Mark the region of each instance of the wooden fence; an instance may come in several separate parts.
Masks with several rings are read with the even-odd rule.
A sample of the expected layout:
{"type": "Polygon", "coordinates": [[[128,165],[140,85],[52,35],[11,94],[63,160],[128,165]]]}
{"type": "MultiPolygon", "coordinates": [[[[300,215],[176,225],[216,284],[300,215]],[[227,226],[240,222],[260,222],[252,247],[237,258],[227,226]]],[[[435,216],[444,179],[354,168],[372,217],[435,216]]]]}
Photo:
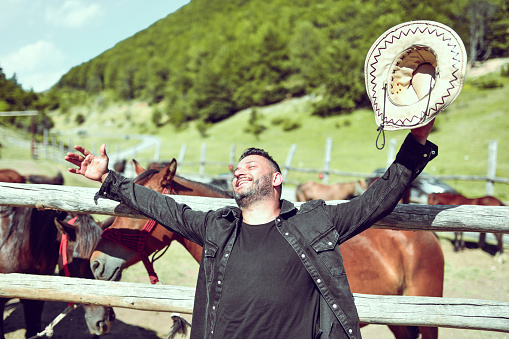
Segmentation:
{"type": "MultiPolygon", "coordinates": [[[[323,174],[322,183],[328,184],[331,175],[366,178],[371,176],[371,173],[349,172],[330,168],[332,149],[332,138],[327,138],[325,143],[324,162],[322,168],[304,168],[291,166],[297,148],[297,144],[292,144],[288,152],[284,165],[281,166],[284,182],[288,184],[299,185],[301,182],[289,179],[290,172],[310,173],[323,174]]],[[[488,150],[488,167],[486,175],[434,175],[436,179],[447,180],[486,181],[486,195],[494,195],[494,183],[500,183],[509,184],[509,178],[496,177],[497,153],[498,143],[494,140],[490,142],[488,150]]],[[[220,166],[226,168],[236,165],[236,144],[231,145],[227,160],[221,161],[215,161],[207,159],[207,143],[202,143],[199,161],[190,161],[184,160],[188,149],[186,144],[181,145],[177,161],[179,165],[179,172],[183,174],[183,168],[188,167],[199,167],[197,175],[201,177],[206,177],[206,166],[220,166]]],[[[36,147],[38,156],[50,159],[56,162],[65,163],[64,157],[67,152],[74,152],[71,139],[66,147],[62,140],[58,145],[54,137],[50,144],[46,133],[45,135],[45,142],[36,147]]],[[[386,167],[390,165],[395,158],[396,150],[396,139],[391,139],[389,143],[387,156],[386,167]]],[[[136,150],[131,154],[126,150],[120,152],[118,145],[115,152],[110,151],[109,155],[111,159],[122,160],[114,153],[121,153],[123,159],[128,158],[129,154],[134,158],[136,154],[136,150]]],[[[164,161],[160,159],[160,152],[161,144],[154,143],[155,153],[153,159],[141,159],[137,158],[138,161],[156,161],[164,161]]],[[[134,172],[130,173],[126,173],[128,177],[134,177],[134,172]]],[[[91,151],[94,153],[95,145],[91,151]]],[[[111,161],[111,168],[113,165],[113,161],[111,161]]]]}
{"type": "MultiPolygon", "coordinates": [[[[72,302],[157,311],[191,313],[195,289],[168,285],[164,286],[118,282],[107,282],[74,278],[12,274],[0,275],[0,296],[72,302]]],[[[361,322],[373,324],[412,325],[433,326],[509,332],[509,303],[483,300],[420,297],[382,296],[355,294],[355,300],[361,322]]],[[[418,230],[493,232],[509,233],[509,207],[473,206],[450,206],[398,205],[394,211],[373,226],[379,228],[418,230]]],[[[78,213],[89,213],[145,218],[126,206],[117,202],[105,199],[93,200],[97,189],[48,185],[35,185],[0,183],[0,205],[62,210],[78,213]]],[[[205,211],[235,204],[234,200],[202,197],[173,196],[177,202],[188,204],[192,209],[205,211]]],[[[345,201],[332,201],[333,205],[345,201]]]]}

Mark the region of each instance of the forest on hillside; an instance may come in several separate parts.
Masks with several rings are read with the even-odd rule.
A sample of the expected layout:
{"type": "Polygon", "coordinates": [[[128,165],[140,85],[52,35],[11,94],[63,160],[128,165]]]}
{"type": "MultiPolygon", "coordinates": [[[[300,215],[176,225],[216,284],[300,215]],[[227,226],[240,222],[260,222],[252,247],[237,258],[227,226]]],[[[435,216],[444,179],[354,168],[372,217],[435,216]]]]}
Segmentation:
{"type": "Polygon", "coordinates": [[[198,120],[208,124],[220,121],[247,107],[268,105],[286,98],[310,94],[315,96],[313,114],[324,117],[346,113],[367,102],[364,84],[363,63],[371,44],[387,29],[397,24],[412,20],[434,20],[450,26],[462,37],[468,51],[470,62],[492,58],[509,56],[509,0],[453,0],[449,1],[429,0],[353,0],[349,1],[333,0],[192,0],[189,4],[89,61],[72,68],[48,93],[42,93],[38,105],[45,109],[58,109],[64,113],[74,106],[95,102],[103,106],[114,101],[142,100],[152,104],[162,103],[163,109],[154,110],[153,120],[157,124],[169,123],[178,126],[192,120],[198,120]]]}
{"type": "Polygon", "coordinates": [[[43,99],[44,95],[37,94],[32,90],[26,92],[18,82],[15,73],[11,78],[7,78],[2,68],[0,66],[0,112],[24,111],[29,110],[36,110],[43,113],[34,118],[20,117],[9,116],[0,120],[1,124],[29,131],[34,126],[36,128],[35,133],[42,134],[44,130],[53,127],[51,119],[44,113],[49,106],[49,103],[43,99]],[[32,119],[35,119],[33,126],[32,124],[32,119]]]}

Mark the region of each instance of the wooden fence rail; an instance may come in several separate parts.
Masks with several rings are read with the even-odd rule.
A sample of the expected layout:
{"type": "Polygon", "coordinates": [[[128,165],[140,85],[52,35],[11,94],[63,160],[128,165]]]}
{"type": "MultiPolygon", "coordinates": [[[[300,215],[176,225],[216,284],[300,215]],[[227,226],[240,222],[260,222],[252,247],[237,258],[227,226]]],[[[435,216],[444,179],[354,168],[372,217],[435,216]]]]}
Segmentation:
{"type": "MultiPolygon", "coordinates": [[[[381,228],[414,230],[447,231],[492,232],[509,233],[509,206],[480,206],[460,205],[456,206],[408,205],[398,205],[391,214],[376,223],[374,227],[381,228]]],[[[36,185],[5,183],[0,183],[0,205],[6,205],[68,211],[77,213],[114,215],[147,219],[123,204],[111,200],[98,198],[95,202],[94,197],[98,189],[94,188],[48,185],[36,185]]],[[[196,210],[206,211],[235,205],[235,200],[229,199],[182,196],[172,196],[177,202],[186,204],[196,210]]],[[[333,204],[343,203],[346,201],[328,201],[333,204]]],[[[295,203],[296,207],[302,203],[295,203]]]]}
{"type": "MultiPolygon", "coordinates": [[[[19,298],[91,304],[132,309],[168,312],[175,312],[191,314],[193,308],[195,289],[190,287],[102,281],[87,279],[19,274],[0,274],[0,298],[19,298]]],[[[376,324],[418,326],[431,326],[509,332],[509,303],[484,300],[428,297],[386,296],[353,294],[361,323],[376,324]]]]}

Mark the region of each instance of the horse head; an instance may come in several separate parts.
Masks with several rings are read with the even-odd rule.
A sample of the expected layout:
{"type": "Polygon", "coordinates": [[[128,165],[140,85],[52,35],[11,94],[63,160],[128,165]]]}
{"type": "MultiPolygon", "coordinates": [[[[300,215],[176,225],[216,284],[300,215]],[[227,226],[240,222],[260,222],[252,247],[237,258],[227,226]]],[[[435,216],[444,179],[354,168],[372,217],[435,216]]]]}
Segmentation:
{"type": "MultiPolygon", "coordinates": [[[[97,224],[91,215],[79,215],[74,221],[70,222],[62,221],[57,218],[54,218],[61,244],[58,263],[60,273],[72,277],[94,279],[90,266],[90,257],[95,246],[99,240],[104,227],[101,223],[97,224]]],[[[93,335],[99,335],[108,333],[115,318],[114,310],[110,307],[82,304],[85,311],[85,318],[89,331],[93,335]]]]}
{"type": "MultiPolygon", "coordinates": [[[[164,227],[156,223],[148,236],[141,249],[136,249],[131,246],[125,246],[129,239],[135,239],[136,244],[142,232],[149,221],[145,219],[138,219],[123,217],[116,217],[111,225],[108,229],[109,234],[115,232],[113,237],[107,236],[103,236],[98,243],[91,257],[91,268],[94,275],[97,279],[119,281],[124,269],[142,260],[148,259],[143,257],[162,249],[178,237],[175,233],[171,232],[164,227]]],[[[160,171],[154,169],[146,170],[137,162],[133,160],[135,170],[138,175],[134,181],[135,183],[149,188],[161,193],[168,193],[179,194],[173,190],[173,180],[175,176],[177,164],[174,158],[173,161],[160,171]]]]}

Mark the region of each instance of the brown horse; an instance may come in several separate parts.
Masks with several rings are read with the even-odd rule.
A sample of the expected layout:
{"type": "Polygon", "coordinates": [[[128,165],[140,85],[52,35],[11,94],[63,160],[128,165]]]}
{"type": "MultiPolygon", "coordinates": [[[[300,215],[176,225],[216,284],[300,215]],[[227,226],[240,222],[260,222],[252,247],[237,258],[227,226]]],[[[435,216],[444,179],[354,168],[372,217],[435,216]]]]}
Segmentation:
{"type": "MultiPolygon", "coordinates": [[[[444,259],[440,245],[435,235],[431,232],[398,231],[381,229],[369,229],[340,245],[340,249],[352,292],[385,295],[397,295],[441,297],[443,289],[444,259]]],[[[92,269],[96,278],[104,280],[121,280],[121,270],[141,260],[140,255],[136,252],[102,237],[91,258],[92,269]]],[[[139,175],[135,182],[161,192],[174,180],[179,180],[179,183],[174,185],[176,194],[214,195],[199,184],[194,183],[191,189],[191,183],[175,176],[176,162],[159,172],[147,171],[139,175]]],[[[158,224],[145,243],[145,252],[150,253],[159,250],[174,240],[181,242],[199,264],[202,250],[200,245],[187,241],[158,224]]],[[[415,338],[420,331],[423,338],[437,338],[438,328],[427,327],[389,326],[397,338],[415,338]]],[[[111,227],[120,229],[141,230],[147,221],[118,217],[111,227]]]]}
{"type": "Polygon", "coordinates": [[[55,177],[51,177],[43,175],[38,175],[32,174],[34,175],[28,175],[26,178],[29,183],[36,184],[46,184],[59,185],[63,185],[64,183],[64,179],[61,172],[58,172],[56,176],[55,177]]]}
{"type": "MultiPolygon", "coordinates": [[[[460,194],[448,193],[433,193],[428,196],[428,205],[472,205],[495,206],[504,206],[504,204],[498,199],[492,196],[487,196],[476,198],[468,198],[460,194]]],[[[465,243],[463,239],[463,232],[455,232],[454,247],[455,251],[463,250],[465,247],[465,243]]],[[[494,233],[497,240],[497,249],[496,256],[502,259],[503,253],[503,233],[494,233]]],[[[478,246],[482,249],[485,245],[485,233],[481,233],[480,236],[478,246]]]]}
{"type": "MultiPolygon", "coordinates": [[[[162,193],[166,188],[170,194],[196,196],[203,196],[221,198],[231,198],[230,193],[214,186],[189,180],[175,175],[178,166],[174,158],[171,163],[160,171],[153,169],[145,171],[134,159],[135,170],[138,175],[134,182],[162,193]]],[[[120,281],[122,270],[138,262],[143,259],[139,252],[121,245],[117,242],[103,237],[98,243],[91,257],[91,266],[96,279],[120,281]]],[[[173,241],[180,242],[199,263],[201,259],[202,247],[186,239],[180,235],[169,231],[157,223],[145,243],[145,253],[149,255],[154,252],[162,249],[173,241]]],[[[109,229],[128,230],[126,234],[133,230],[142,230],[147,223],[147,220],[122,217],[116,217],[109,229]]]]}
{"type": "Polygon", "coordinates": [[[300,202],[304,202],[318,199],[322,199],[327,201],[334,200],[349,200],[362,194],[367,188],[366,181],[360,180],[358,181],[341,183],[337,183],[329,185],[310,181],[299,185],[296,190],[296,201],[300,202]]]}
{"type": "Polygon", "coordinates": [[[19,183],[25,183],[26,181],[25,177],[20,174],[16,171],[11,169],[0,169],[0,182],[19,183]]]}

